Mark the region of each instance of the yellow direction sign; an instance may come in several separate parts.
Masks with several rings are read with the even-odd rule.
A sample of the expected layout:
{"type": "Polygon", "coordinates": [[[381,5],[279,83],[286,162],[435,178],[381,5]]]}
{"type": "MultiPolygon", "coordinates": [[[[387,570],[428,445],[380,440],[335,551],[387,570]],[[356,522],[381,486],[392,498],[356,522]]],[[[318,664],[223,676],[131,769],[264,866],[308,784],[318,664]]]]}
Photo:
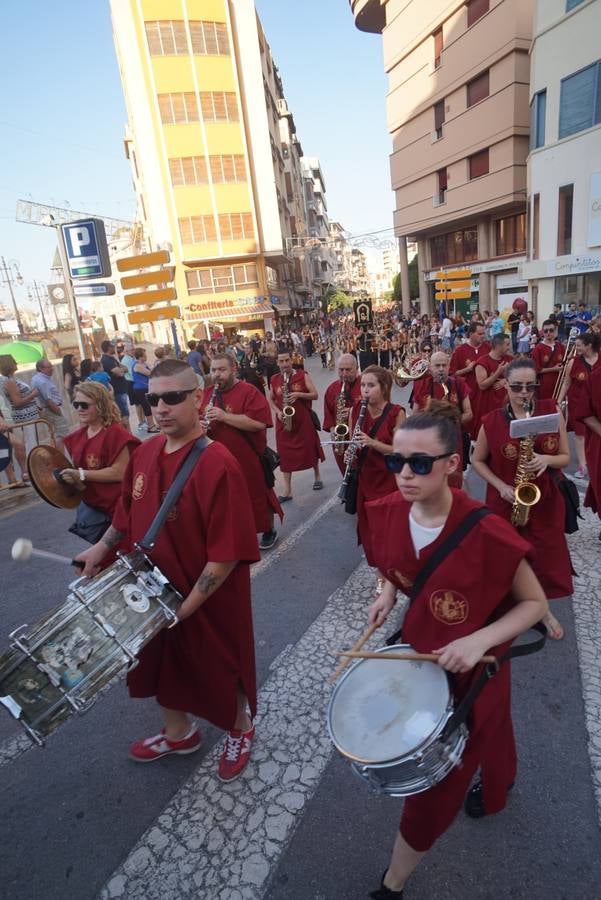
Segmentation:
{"type": "Polygon", "coordinates": [[[149,268],[154,266],[167,264],[170,260],[170,255],[168,250],[161,250],[150,253],[119,259],[116,264],[118,271],[123,272],[131,271],[137,269],[149,268]]]}
{"type": "Polygon", "coordinates": [[[139,324],[157,321],[167,319],[176,319],[181,318],[181,312],[179,306],[167,306],[153,309],[140,310],[136,310],[128,313],[128,319],[130,324],[139,324]]]}
{"type": "Polygon", "coordinates": [[[175,275],[175,267],[170,267],[162,268],[124,277],[120,279],[120,283],[123,290],[128,290],[157,284],[170,283],[174,281],[175,275]]]}
{"type": "Polygon", "coordinates": [[[441,292],[436,292],[435,297],[436,300],[444,300],[468,299],[472,297],[471,291],[445,291],[441,292]]]}
{"type": "Polygon", "coordinates": [[[166,288],[133,293],[124,295],[124,299],[125,303],[128,307],[132,307],[144,305],[150,306],[165,301],[172,301],[177,299],[177,293],[175,287],[168,287],[166,288]]]}
{"type": "Polygon", "coordinates": [[[459,289],[464,290],[471,289],[471,281],[467,280],[459,280],[455,281],[439,281],[435,282],[435,288],[439,291],[459,289]]]}
{"type": "Polygon", "coordinates": [[[442,271],[436,273],[435,278],[440,280],[459,279],[471,278],[473,272],[468,268],[463,269],[458,269],[454,270],[442,271]]]}

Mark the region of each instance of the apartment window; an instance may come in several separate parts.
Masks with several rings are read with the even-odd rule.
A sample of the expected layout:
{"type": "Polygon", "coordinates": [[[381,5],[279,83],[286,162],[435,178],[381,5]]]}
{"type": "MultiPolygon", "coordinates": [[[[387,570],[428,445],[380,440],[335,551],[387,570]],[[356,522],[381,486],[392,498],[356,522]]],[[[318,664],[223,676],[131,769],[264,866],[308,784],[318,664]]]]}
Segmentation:
{"type": "Polygon", "coordinates": [[[244,156],[240,154],[235,155],[214,155],[210,156],[211,176],[214,183],[225,183],[246,182],[247,178],[244,156]]]}
{"type": "Polygon", "coordinates": [[[207,21],[190,21],[190,29],[192,48],[194,54],[203,55],[229,55],[229,43],[226,24],[207,21]]]}
{"type": "Polygon", "coordinates": [[[487,70],[476,77],[467,83],[467,107],[470,107],[481,101],[489,96],[489,71],[487,70]]]}
{"type": "Polygon", "coordinates": [[[588,128],[601,122],[601,60],[567,78],[561,80],[559,135],[560,139],[588,128]]]}
{"type": "Polygon", "coordinates": [[[584,1],[582,0],[566,0],[566,12],[570,11],[579,5],[584,1]]]}
{"type": "Polygon", "coordinates": [[[205,157],[185,157],[183,158],[169,158],[169,165],[172,183],[174,187],[208,183],[208,177],[205,157]]]}
{"type": "Polygon", "coordinates": [[[436,236],[430,240],[431,257],[433,266],[441,266],[472,261],[478,258],[477,228],[474,226],[436,236]]]}
{"type": "Polygon", "coordinates": [[[470,27],[489,11],[489,0],[470,0],[467,4],[467,26],[470,27]]]}
{"type": "Polygon", "coordinates": [[[437,193],[434,199],[435,201],[435,205],[443,205],[446,201],[446,194],[448,183],[447,169],[444,168],[436,172],[437,180],[437,193]]]}
{"type": "Polygon", "coordinates": [[[219,215],[219,227],[221,238],[227,241],[236,240],[249,239],[254,237],[254,232],[251,213],[231,213],[219,215]]]}
{"type": "Polygon", "coordinates": [[[434,105],[434,127],[437,140],[438,139],[442,138],[443,132],[443,125],[445,121],[445,112],[444,99],[434,105]]]}
{"type": "Polygon", "coordinates": [[[535,149],[543,146],[545,142],[546,93],[546,89],[535,94],[530,106],[530,150],[535,149]]]}
{"type": "Polygon", "coordinates": [[[433,32],[434,44],[434,67],[437,68],[441,65],[441,59],[443,47],[443,31],[442,27],[433,32]]]}
{"type": "Polygon", "coordinates": [[[526,250],[526,212],[496,220],[495,225],[496,249],[496,255],[500,256],[523,252],[526,250]]]}
{"type": "Polygon", "coordinates": [[[151,55],[186,55],[188,51],[185,29],[183,20],[168,20],[166,21],[150,21],[145,23],[148,46],[151,55]]]}
{"type": "Polygon", "coordinates": [[[489,150],[488,148],[468,157],[469,180],[471,180],[482,176],[488,174],[489,170],[489,150]]]}
{"type": "Polygon", "coordinates": [[[179,218],[179,226],[182,243],[187,244],[204,243],[214,241],[217,239],[214,219],[213,216],[202,216],[194,216],[179,218]]]}
{"type": "Polygon", "coordinates": [[[540,194],[533,194],[532,209],[532,259],[538,259],[540,251],[540,194]]]}
{"type": "Polygon", "coordinates": [[[203,119],[207,122],[234,122],[239,120],[237,103],[235,93],[231,92],[202,92],[200,95],[203,119]]]}
{"type": "Polygon", "coordinates": [[[208,269],[199,269],[186,272],[186,280],[189,293],[213,293],[226,292],[236,288],[258,287],[257,267],[254,263],[245,265],[216,267],[208,269]]]}
{"type": "Polygon", "coordinates": [[[559,187],[558,214],[558,233],[557,254],[558,256],[571,254],[572,244],[573,191],[573,184],[559,187]]]}
{"type": "Polygon", "coordinates": [[[199,112],[195,94],[191,92],[183,93],[170,93],[158,95],[158,101],[162,124],[179,124],[199,121],[199,112]]]}

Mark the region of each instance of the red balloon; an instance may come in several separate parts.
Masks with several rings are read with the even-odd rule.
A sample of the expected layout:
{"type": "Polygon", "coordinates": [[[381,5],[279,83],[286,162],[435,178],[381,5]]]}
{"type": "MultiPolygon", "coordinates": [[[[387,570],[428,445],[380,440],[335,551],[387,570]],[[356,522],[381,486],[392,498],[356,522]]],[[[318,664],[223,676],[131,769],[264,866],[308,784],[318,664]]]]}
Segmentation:
{"type": "Polygon", "coordinates": [[[513,301],[512,308],[517,311],[520,315],[526,313],[528,308],[527,301],[523,298],[519,297],[513,301]]]}

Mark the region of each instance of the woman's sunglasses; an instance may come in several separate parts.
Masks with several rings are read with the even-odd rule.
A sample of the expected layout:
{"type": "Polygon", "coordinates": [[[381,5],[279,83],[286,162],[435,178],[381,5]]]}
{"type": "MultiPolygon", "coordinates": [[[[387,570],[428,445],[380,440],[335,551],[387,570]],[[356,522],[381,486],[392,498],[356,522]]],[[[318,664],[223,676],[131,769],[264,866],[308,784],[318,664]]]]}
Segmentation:
{"type": "Polygon", "coordinates": [[[394,474],[399,474],[407,463],[414,474],[422,476],[430,474],[435,461],[449,457],[454,454],[450,452],[440,455],[432,456],[420,454],[409,457],[405,457],[398,453],[385,454],[384,458],[387,469],[394,474]]]}
{"type": "Polygon", "coordinates": [[[75,410],[87,410],[92,404],[88,402],[80,401],[74,401],[73,400],[72,405],[75,410]]]}
{"type": "Polygon", "coordinates": [[[539,384],[535,382],[533,383],[512,383],[508,384],[510,391],[514,393],[522,393],[524,390],[529,393],[533,393],[538,389],[539,384]]]}
{"type": "Polygon", "coordinates": [[[197,389],[191,389],[176,391],[169,391],[162,394],[150,393],[146,393],[146,399],[151,407],[157,407],[161,399],[167,406],[175,406],[183,403],[188,395],[195,392],[197,389]]]}

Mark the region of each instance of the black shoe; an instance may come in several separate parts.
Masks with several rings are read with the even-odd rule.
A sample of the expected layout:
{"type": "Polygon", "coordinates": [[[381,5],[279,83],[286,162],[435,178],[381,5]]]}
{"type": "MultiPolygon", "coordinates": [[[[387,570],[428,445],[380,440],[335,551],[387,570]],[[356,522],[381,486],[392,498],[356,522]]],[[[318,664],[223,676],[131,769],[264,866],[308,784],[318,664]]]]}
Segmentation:
{"type": "Polygon", "coordinates": [[[373,900],[402,900],[403,896],[403,890],[397,891],[393,891],[384,885],[384,880],[387,870],[386,870],[382,876],[381,887],[369,893],[369,897],[373,900]]]}
{"type": "Polygon", "coordinates": [[[277,540],[277,532],[273,529],[263,533],[259,543],[260,550],[266,550],[272,548],[275,544],[277,540]]]}
{"type": "MultiPolygon", "coordinates": [[[[482,782],[479,778],[470,789],[465,797],[464,806],[464,810],[467,815],[474,819],[484,818],[488,814],[484,806],[482,794],[482,782]]],[[[508,787],[508,793],[513,788],[514,782],[508,787]]]]}

